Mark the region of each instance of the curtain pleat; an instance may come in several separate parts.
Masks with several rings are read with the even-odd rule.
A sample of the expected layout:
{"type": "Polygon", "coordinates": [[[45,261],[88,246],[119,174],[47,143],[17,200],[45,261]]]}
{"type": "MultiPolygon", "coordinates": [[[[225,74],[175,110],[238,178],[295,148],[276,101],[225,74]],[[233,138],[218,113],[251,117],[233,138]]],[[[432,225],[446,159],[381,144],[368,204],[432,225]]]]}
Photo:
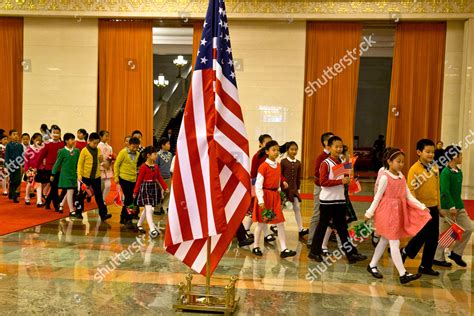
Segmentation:
{"type": "Polygon", "coordinates": [[[320,139],[321,134],[330,131],[341,137],[346,145],[352,150],[358,81],[359,61],[358,55],[361,38],[362,27],[361,23],[327,22],[308,22],[306,40],[306,65],[303,134],[302,159],[303,163],[303,178],[313,177],[316,157],[322,150],[320,139]],[[356,50],[355,59],[347,53],[356,50]]]}
{"type": "Polygon", "coordinates": [[[23,56],[23,18],[0,18],[0,76],[1,80],[0,89],[0,107],[1,111],[0,118],[0,128],[7,131],[13,128],[22,131],[23,87],[23,70],[22,66],[23,56]]]}
{"type": "Polygon", "coordinates": [[[408,171],[409,167],[418,159],[416,153],[416,142],[422,138],[428,138],[436,142],[440,136],[443,87],[445,45],[446,35],[446,22],[425,23],[403,22],[397,24],[391,83],[390,104],[387,129],[387,146],[402,148],[406,154],[404,172],[408,171]]]}
{"type": "Polygon", "coordinates": [[[125,136],[130,135],[133,130],[139,130],[143,133],[142,146],[153,145],[153,56],[152,33],[153,21],[149,20],[121,21],[107,20],[99,20],[99,104],[98,117],[99,129],[109,130],[110,134],[110,142],[117,153],[123,146],[123,140],[125,136]]]}

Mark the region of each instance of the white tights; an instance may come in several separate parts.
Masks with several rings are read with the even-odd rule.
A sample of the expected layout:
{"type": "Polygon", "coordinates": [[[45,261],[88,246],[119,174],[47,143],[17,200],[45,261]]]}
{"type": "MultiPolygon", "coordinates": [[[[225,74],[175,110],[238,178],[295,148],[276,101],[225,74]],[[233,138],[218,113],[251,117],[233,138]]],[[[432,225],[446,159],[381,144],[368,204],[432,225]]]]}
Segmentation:
{"type": "Polygon", "coordinates": [[[294,198],[293,206],[293,210],[295,214],[295,218],[298,228],[299,231],[303,230],[302,220],[301,213],[300,203],[297,197],[294,198]]]}
{"type": "MultiPolygon", "coordinates": [[[[281,251],[287,249],[286,240],[286,236],[284,227],[284,223],[279,223],[277,224],[276,224],[278,231],[278,237],[280,244],[281,251]]],[[[267,224],[263,223],[256,223],[256,228],[254,234],[254,248],[260,247],[259,246],[259,242],[262,232],[264,232],[267,227],[267,224]]]]}
{"type": "Polygon", "coordinates": [[[73,197],[74,193],[74,189],[68,189],[66,194],[60,204],[60,206],[64,206],[64,205],[66,202],[67,201],[69,207],[69,211],[72,212],[74,212],[75,211],[74,206],[73,197]]]}
{"type": "Polygon", "coordinates": [[[111,187],[111,179],[109,178],[105,179],[102,179],[101,182],[103,197],[104,202],[105,202],[108,195],[110,191],[111,187]]]}
{"type": "Polygon", "coordinates": [[[385,237],[381,236],[380,240],[375,249],[373,257],[370,263],[370,267],[376,267],[385,250],[387,245],[390,244],[390,252],[392,260],[399,273],[400,276],[403,276],[406,272],[402,259],[400,251],[400,240],[387,240],[385,237]]]}
{"type": "Polygon", "coordinates": [[[145,205],[145,209],[142,213],[138,223],[137,226],[142,226],[144,221],[145,221],[145,216],[147,221],[150,231],[150,233],[155,230],[156,230],[156,227],[153,220],[153,212],[154,210],[152,206],[150,205],[145,205]]]}

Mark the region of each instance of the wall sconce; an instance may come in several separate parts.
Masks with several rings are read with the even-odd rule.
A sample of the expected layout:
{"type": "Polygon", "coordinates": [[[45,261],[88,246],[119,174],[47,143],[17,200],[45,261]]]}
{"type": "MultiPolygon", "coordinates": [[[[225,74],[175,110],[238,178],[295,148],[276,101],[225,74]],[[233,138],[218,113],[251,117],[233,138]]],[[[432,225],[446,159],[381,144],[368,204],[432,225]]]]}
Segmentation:
{"type": "Polygon", "coordinates": [[[184,66],[188,63],[188,60],[184,59],[185,58],[181,55],[180,55],[175,59],[174,58],[173,62],[176,66],[178,69],[178,74],[177,78],[181,78],[181,71],[184,66]]]}

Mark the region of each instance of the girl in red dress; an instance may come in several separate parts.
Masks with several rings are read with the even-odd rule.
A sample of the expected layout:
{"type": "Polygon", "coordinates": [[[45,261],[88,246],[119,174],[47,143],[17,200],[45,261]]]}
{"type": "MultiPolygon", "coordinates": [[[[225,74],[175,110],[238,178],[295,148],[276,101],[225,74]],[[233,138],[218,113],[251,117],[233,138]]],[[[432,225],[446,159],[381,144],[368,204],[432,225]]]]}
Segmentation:
{"type": "Polygon", "coordinates": [[[263,256],[259,246],[259,240],[266,224],[276,224],[278,231],[278,238],[280,242],[281,250],[280,257],[283,258],[295,256],[296,252],[287,248],[286,243],[284,224],[285,219],[281,207],[280,189],[281,181],[281,169],[280,164],[275,161],[279,155],[279,146],[277,142],[272,140],[265,145],[265,151],[268,158],[262,163],[258,169],[258,173],[255,185],[256,195],[257,199],[254,205],[254,210],[252,216],[257,225],[255,230],[254,247],[251,251],[257,256],[263,256]]]}
{"type": "Polygon", "coordinates": [[[390,245],[390,251],[392,260],[400,275],[400,282],[403,284],[420,278],[422,274],[414,274],[408,273],[404,266],[399,247],[401,238],[413,236],[417,234],[431,218],[430,214],[425,205],[418,201],[410,192],[407,186],[406,180],[401,172],[404,164],[404,153],[400,150],[396,148],[392,148],[385,153],[384,160],[384,165],[385,169],[380,174],[373,202],[365,214],[366,221],[374,216],[375,227],[377,234],[381,236],[380,240],[377,245],[371,262],[366,270],[376,278],[384,278],[378,269],[377,265],[385,250],[388,244],[390,245]]]}

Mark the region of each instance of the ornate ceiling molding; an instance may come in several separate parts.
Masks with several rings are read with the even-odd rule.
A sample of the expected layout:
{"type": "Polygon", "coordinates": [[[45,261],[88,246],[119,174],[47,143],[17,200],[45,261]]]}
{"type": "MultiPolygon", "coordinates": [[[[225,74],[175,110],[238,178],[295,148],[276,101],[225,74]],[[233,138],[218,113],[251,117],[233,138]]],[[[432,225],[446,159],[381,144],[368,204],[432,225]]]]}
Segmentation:
{"type": "MultiPolygon", "coordinates": [[[[394,15],[416,16],[422,14],[429,14],[433,16],[445,16],[454,15],[460,17],[474,17],[474,0],[415,0],[395,1],[391,0],[379,1],[357,1],[337,0],[333,1],[313,0],[226,0],[228,16],[237,18],[242,17],[278,18],[299,19],[322,18],[333,15],[348,16],[369,16],[373,15],[378,17],[394,15]]],[[[113,16],[146,17],[192,18],[203,17],[207,8],[208,0],[0,0],[0,15],[44,15],[49,16],[54,15],[92,17],[109,17],[113,16]]]]}

